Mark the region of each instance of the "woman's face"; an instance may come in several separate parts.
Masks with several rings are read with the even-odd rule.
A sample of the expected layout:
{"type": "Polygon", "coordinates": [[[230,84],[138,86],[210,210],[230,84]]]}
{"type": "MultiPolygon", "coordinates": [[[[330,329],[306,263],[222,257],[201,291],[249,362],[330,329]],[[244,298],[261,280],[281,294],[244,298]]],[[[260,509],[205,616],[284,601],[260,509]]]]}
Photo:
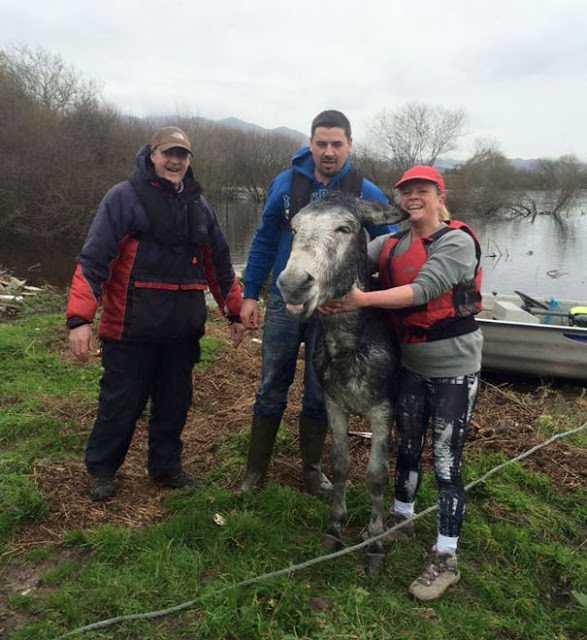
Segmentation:
{"type": "Polygon", "coordinates": [[[437,224],[441,221],[441,214],[444,204],[444,195],[439,193],[437,186],[432,182],[420,180],[414,180],[404,184],[399,187],[399,204],[400,208],[408,213],[410,223],[437,224]]]}

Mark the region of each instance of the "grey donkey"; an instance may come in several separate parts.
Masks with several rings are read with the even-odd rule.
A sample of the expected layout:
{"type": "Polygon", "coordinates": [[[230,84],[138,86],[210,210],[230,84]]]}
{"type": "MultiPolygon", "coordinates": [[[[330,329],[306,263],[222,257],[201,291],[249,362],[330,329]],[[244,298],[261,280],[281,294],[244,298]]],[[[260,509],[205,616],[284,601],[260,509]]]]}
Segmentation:
{"type": "MultiPolygon", "coordinates": [[[[388,476],[389,439],[393,413],[392,401],[399,361],[393,340],[380,311],[375,309],[362,309],[334,315],[321,315],[321,328],[315,355],[315,367],[324,392],[330,432],[333,473],[332,507],[323,540],[326,548],[335,549],[342,547],[342,530],[347,514],[345,491],[349,468],[348,435],[348,421],[350,414],[368,417],[372,433],[367,479],[372,505],[368,533],[371,538],[384,532],[384,492],[388,476]]],[[[341,194],[334,193],[303,208],[291,221],[293,240],[290,258],[277,283],[289,311],[308,318],[321,304],[344,295],[354,286],[366,290],[369,282],[367,262],[367,240],[364,224],[396,223],[405,217],[402,213],[341,194]]],[[[367,547],[369,575],[378,575],[383,562],[383,541],[377,541],[367,547]]]]}

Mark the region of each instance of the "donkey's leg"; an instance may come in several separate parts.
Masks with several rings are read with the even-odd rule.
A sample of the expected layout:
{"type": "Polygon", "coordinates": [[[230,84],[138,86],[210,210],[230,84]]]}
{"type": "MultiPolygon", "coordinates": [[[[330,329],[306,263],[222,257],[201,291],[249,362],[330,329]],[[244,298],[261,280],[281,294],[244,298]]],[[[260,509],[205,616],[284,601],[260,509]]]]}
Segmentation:
{"type": "MultiPolygon", "coordinates": [[[[372,503],[372,508],[368,529],[369,539],[382,534],[384,530],[384,493],[389,471],[389,432],[392,415],[390,402],[384,402],[373,407],[367,415],[371,426],[372,436],[367,474],[368,486],[372,503]]],[[[368,560],[368,571],[371,576],[378,575],[383,564],[384,552],[383,539],[370,544],[367,548],[368,560]]]]}
{"type": "Polygon", "coordinates": [[[328,525],[323,537],[323,544],[326,548],[334,549],[342,547],[342,528],[347,514],[345,488],[349,469],[348,438],[347,432],[348,428],[348,414],[335,403],[327,394],[325,398],[329,426],[331,434],[331,458],[333,470],[333,479],[332,502],[328,525]]]}

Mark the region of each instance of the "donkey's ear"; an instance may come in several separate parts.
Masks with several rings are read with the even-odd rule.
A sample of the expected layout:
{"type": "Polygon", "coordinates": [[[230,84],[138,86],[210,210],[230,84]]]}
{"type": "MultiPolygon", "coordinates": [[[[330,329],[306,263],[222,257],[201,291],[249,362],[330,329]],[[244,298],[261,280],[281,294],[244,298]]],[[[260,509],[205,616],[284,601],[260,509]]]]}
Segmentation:
{"type": "Polygon", "coordinates": [[[406,219],[408,215],[395,206],[385,205],[376,202],[361,200],[357,202],[358,213],[362,224],[396,224],[406,219]]]}

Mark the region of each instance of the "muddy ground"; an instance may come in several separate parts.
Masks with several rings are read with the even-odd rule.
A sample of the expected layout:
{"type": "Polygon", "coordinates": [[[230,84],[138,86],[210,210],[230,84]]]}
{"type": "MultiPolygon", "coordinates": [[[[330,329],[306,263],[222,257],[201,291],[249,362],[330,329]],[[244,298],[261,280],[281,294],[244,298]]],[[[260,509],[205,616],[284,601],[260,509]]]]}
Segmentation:
{"type": "MultiPolygon", "coordinates": [[[[120,472],[120,492],[114,501],[96,505],[87,498],[88,482],[82,460],[37,464],[34,469],[35,480],[49,503],[49,514],[43,522],[30,527],[15,539],[14,551],[59,542],[66,530],[83,529],[107,522],[133,527],[146,526],[162,517],[162,500],[169,492],[149,482],[146,473],[146,428],[143,420],[138,428],[126,461],[120,472]]],[[[228,342],[228,333],[225,322],[216,318],[207,324],[207,334],[227,342],[227,347],[210,367],[194,370],[194,409],[190,412],[184,433],[184,467],[197,478],[204,476],[216,465],[219,445],[236,430],[248,432],[252,406],[260,373],[261,335],[249,333],[236,352],[228,342]]],[[[467,446],[468,450],[502,451],[513,457],[541,441],[532,424],[538,416],[549,411],[549,405],[565,392],[567,401],[587,409],[585,390],[566,386],[563,390],[535,383],[513,384],[494,379],[484,379],[467,446]]],[[[565,491],[585,484],[587,473],[587,452],[570,446],[563,439],[536,453],[523,463],[550,474],[565,491]]],[[[299,456],[292,452],[279,452],[272,461],[270,480],[302,490],[299,456]]],[[[351,482],[365,479],[370,440],[352,435],[350,447],[352,459],[351,482]]],[[[298,374],[291,390],[289,406],[284,418],[285,427],[297,438],[297,418],[302,382],[298,374]]],[[[60,412],[74,423],[90,428],[95,414],[94,406],[77,416],[75,406],[60,405],[60,412]]],[[[242,474],[223,479],[223,486],[236,490],[242,474]]],[[[353,419],[351,430],[368,431],[368,425],[360,419],[353,419]]],[[[424,465],[430,466],[429,450],[424,465]]],[[[325,467],[328,472],[329,463],[326,455],[325,467]]]]}
{"type": "MultiPolygon", "coordinates": [[[[18,562],[19,557],[30,550],[60,543],[68,530],[90,528],[107,523],[131,527],[142,527],[160,520],[164,515],[163,500],[170,492],[150,484],[146,472],[146,428],[143,420],[138,428],[126,462],[119,473],[120,491],[114,500],[100,504],[92,503],[87,496],[88,479],[81,459],[57,463],[39,462],[33,469],[35,481],[46,499],[49,509],[47,518],[19,532],[10,547],[0,586],[0,603],[11,592],[25,593],[36,586],[44,570],[42,566],[31,567],[18,562]]],[[[205,476],[217,463],[219,447],[226,438],[238,431],[248,433],[252,406],[260,372],[260,335],[248,334],[236,352],[229,344],[226,322],[214,317],[208,324],[208,334],[226,342],[227,346],[211,366],[194,370],[194,400],[184,433],[184,467],[196,478],[205,476]]],[[[585,390],[578,387],[541,385],[535,381],[513,384],[504,380],[484,378],[466,449],[491,452],[502,451],[512,458],[543,440],[534,423],[537,417],[548,412],[554,403],[564,400],[582,409],[587,409],[585,390]]],[[[550,474],[565,493],[585,484],[587,473],[587,450],[570,446],[565,440],[560,440],[539,451],[523,462],[526,466],[550,474]]],[[[281,448],[274,457],[270,472],[270,480],[301,490],[300,462],[295,447],[281,448]]],[[[351,482],[364,481],[369,451],[369,439],[351,435],[351,482]]],[[[95,406],[80,410],[79,405],[65,401],[57,409],[68,423],[90,429],[95,415],[95,406]]],[[[302,380],[298,375],[291,390],[289,406],[282,427],[291,431],[292,438],[297,439],[297,418],[302,380]]],[[[243,469],[225,478],[221,483],[230,490],[236,489],[242,476],[243,469]]],[[[354,418],[350,429],[357,431],[368,431],[368,424],[354,418]]],[[[428,449],[424,463],[425,468],[432,466],[428,449]]],[[[329,471],[328,456],[325,456],[325,471],[329,471]]],[[[73,552],[63,548],[64,555],[73,552]]],[[[63,357],[69,357],[64,348],[63,357]]]]}

